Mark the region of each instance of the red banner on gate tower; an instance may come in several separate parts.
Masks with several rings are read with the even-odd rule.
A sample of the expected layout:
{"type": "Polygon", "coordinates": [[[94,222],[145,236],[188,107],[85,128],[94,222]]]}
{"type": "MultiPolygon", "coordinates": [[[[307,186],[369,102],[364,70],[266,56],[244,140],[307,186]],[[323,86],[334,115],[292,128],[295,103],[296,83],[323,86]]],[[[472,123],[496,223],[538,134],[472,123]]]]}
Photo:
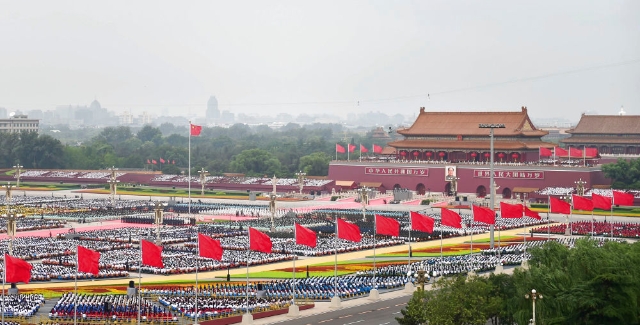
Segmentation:
{"type": "MultiPolygon", "coordinates": [[[[544,179],[544,171],[526,171],[510,170],[506,171],[494,170],[494,178],[524,179],[544,179]]],[[[490,178],[490,170],[480,169],[481,170],[475,169],[473,175],[477,178],[490,178]]]]}
{"type": "Polygon", "coordinates": [[[365,174],[386,175],[400,175],[421,176],[428,176],[428,168],[413,168],[391,167],[365,167],[365,174]]]}

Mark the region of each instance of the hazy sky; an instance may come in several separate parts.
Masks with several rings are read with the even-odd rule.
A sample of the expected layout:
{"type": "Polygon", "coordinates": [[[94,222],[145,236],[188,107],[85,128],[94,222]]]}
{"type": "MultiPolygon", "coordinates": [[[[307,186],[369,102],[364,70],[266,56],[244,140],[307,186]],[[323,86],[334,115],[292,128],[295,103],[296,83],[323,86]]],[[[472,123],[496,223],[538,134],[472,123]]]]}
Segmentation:
{"type": "Polygon", "coordinates": [[[516,110],[527,105],[531,116],[578,120],[581,112],[616,114],[622,104],[628,114],[640,114],[640,1],[592,1],[576,0],[526,1],[326,1],[4,1],[0,1],[0,106],[10,110],[53,109],[56,105],[89,104],[96,96],[103,106],[113,110],[153,111],[195,116],[204,114],[208,96],[216,95],[221,109],[245,113],[287,112],[292,114],[322,112],[341,114],[378,111],[416,115],[421,105],[430,110],[480,111],[485,110],[516,110]]]}

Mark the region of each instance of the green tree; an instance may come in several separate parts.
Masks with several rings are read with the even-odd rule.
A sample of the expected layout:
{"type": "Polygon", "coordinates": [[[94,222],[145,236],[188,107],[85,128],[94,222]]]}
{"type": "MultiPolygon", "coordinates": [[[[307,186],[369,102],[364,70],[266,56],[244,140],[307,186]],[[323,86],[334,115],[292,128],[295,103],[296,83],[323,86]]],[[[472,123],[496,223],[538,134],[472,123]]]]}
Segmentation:
{"type": "Polygon", "coordinates": [[[624,189],[640,189],[640,159],[625,160],[620,157],[616,163],[606,164],[602,165],[602,170],[605,176],[606,177],[612,179],[613,183],[613,188],[624,189]]]}
{"type": "Polygon", "coordinates": [[[407,304],[406,308],[401,310],[402,317],[397,317],[395,318],[398,323],[402,325],[418,325],[425,324],[427,319],[426,315],[426,311],[424,307],[426,300],[426,292],[420,289],[414,291],[414,292],[412,297],[407,304]]]}
{"type": "Polygon", "coordinates": [[[300,158],[299,169],[306,173],[310,176],[323,176],[328,174],[329,161],[331,161],[331,157],[327,154],[323,152],[316,152],[309,155],[304,156],[300,158]]]}
{"type": "Polygon", "coordinates": [[[159,128],[152,127],[151,125],[145,125],[141,130],[137,132],[136,136],[141,142],[145,142],[149,141],[153,142],[158,145],[162,143],[162,133],[159,128]]]}
{"type": "Polygon", "coordinates": [[[279,160],[266,150],[258,149],[252,149],[250,150],[246,150],[234,157],[230,164],[230,168],[232,172],[240,173],[244,173],[249,176],[278,175],[281,173],[281,165],[279,160]]]}

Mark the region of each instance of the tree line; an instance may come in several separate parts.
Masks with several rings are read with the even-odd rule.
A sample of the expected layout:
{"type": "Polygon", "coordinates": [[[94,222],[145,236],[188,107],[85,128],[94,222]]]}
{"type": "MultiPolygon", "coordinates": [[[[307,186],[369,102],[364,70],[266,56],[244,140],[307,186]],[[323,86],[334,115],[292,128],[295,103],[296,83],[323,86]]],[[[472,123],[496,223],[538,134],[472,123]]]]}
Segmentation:
{"type": "MultiPolygon", "coordinates": [[[[31,132],[11,133],[0,133],[0,167],[7,168],[19,164],[29,169],[104,169],[113,166],[119,168],[160,169],[167,174],[177,174],[188,168],[189,140],[191,141],[191,160],[192,174],[197,175],[197,170],[204,167],[212,176],[224,173],[243,173],[250,176],[276,175],[280,177],[293,177],[296,172],[302,171],[311,176],[327,176],[329,163],[335,156],[335,144],[346,142],[371,148],[372,144],[384,145],[386,141],[372,141],[371,130],[349,131],[338,124],[311,124],[303,126],[291,122],[277,130],[261,125],[252,127],[244,124],[236,124],[228,128],[216,127],[204,127],[200,136],[188,138],[188,127],[166,123],[156,127],[149,125],[134,130],[127,126],[107,127],[96,133],[82,129],[73,138],[74,130],[65,129],[51,135],[31,132]],[[160,165],[160,158],[176,164],[167,163],[160,165]],[[147,164],[148,160],[157,160],[157,165],[147,164]]],[[[351,154],[352,159],[359,159],[358,150],[351,154]]]]}
{"type": "Polygon", "coordinates": [[[640,261],[640,242],[628,243],[608,241],[601,245],[595,239],[580,239],[572,249],[552,240],[538,248],[532,248],[528,269],[516,268],[512,275],[503,274],[471,277],[457,276],[439,280],[433,286],[433,290],[415,292],[398,321],[402,325],[428,324],[433,325],[485,325],[488,321],[497,325],[529,324],[534,315],[530,290],[535,289],[544,299],[536,299],[536,324],[639,324],[640,314],[640,270],[637,266],[640,261]]]}

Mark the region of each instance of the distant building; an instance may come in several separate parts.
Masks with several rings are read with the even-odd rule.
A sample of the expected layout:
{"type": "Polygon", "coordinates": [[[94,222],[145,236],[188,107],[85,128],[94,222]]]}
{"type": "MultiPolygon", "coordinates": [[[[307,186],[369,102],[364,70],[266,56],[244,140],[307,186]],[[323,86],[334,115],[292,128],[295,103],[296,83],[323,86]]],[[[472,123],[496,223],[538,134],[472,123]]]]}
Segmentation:
{"type": "Polygon", "coordinates": [[[377,127],[372,131],[371,138],[376,139],[384,139],[386,140],[391,138],[387,132],[382,128],[384,127],[377,127]]]}
{"type": "Polygon", "coordinates": [[[0,132],[7,133],[15,133],[23,131],[38,132],[40,120],[36,119],[29,119],[27,115],[21,114],[16,114],[8,118],[0,119],[0,132]]]}
{"type": "Polygon", "coordinates": [[[577,126],[567,132],[572,136],[560,141],[566,146],[581,148],[597,148],[599,153],[604,154],[626,154],[635,155],[640,154],[640,115],[626,115],[622,109],[619,115],[589,115],[583,114],[577,126]]]}
{"type": "Polygon", "coordinates": [[[7,116],[7,111],[4,107],[0,107],[0,118],[6,118],[7,116]]]}
{"type": "Polygon", "coordinates": [[[221,115],[220,111],[218,108],[218,102],[215,96],[211,96],[207,102],[206,119],[208,125],[217,124],[215,123],[220,123],[220,119],[221,115]]]}

